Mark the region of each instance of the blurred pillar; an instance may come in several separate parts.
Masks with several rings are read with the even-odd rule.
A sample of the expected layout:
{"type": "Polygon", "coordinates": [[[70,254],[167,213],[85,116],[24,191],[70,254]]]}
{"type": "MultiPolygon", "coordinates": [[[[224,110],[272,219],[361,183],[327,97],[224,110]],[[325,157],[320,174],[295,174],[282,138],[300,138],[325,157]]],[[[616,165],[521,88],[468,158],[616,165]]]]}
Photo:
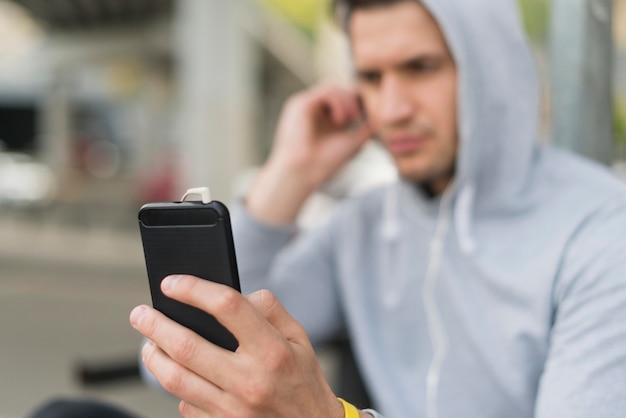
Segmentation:
{"type": "Polygon", "coordinates": [[[253,162],[254,152],[253,142],[255,121],[254,109],[258,90],[256,85],[257,71],[256,48],[238,23],[238,13],[243,1],[205,0],[177,0],[176,5],[174,55],[176,64],[178,92],[178,118],[175,136],[180,148],[180,194],[187,188],[205,185],[211,188],[214,199],[229,200],[236,181],[242,170],[253,162]]]}
{"type": "Polygon", "coordinates": [[[40,131],[42,136],[41,141],[41,158],[52,170],[59,180],[65,180],[66,176],[72,168],[73,153],[71,139],[71,123],[69,89],[69,77],[66,67],[52,65],[46,91],[41,104],[41,120],[40,131]]]}
{"type": "Polygon", "coordinates": [[[612,29],[613,0],[552,0],[551,19],[551,54],[552,68],[551,79],[552,101],[552,139],[555,144],[562,146],[606,164],[612,163],[614,149],[612,99],[612,54],[613,50],[612,29]]]}
{"type": "Polygon", "coordinates": [[[133,149],[133,171],[142,174],[156,162],[160,161],[164,149],[168,149],[171,137],[171,125],[172,121],[170,104],[171,98],[169,94],[169,74],[165,67],[164,60],[156,57],[146,57],[141,62],[141,73],[144,74],[137,100],[133,108],[133,123],[136,130],[133,141],[129,144],[133,149]]]}

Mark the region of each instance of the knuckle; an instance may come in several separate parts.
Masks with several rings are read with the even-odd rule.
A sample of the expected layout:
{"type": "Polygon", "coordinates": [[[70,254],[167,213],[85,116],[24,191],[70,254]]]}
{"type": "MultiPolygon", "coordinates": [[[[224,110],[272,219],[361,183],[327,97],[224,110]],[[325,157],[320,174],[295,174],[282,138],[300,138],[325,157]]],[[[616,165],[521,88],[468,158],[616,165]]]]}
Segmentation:
{"type": "Polygon", "coordinates": [[[182,363],[186,363],[190,361],[195,357],[196,353],[196,347],[192,339],[187,337],[186,337],[176,339],[173,343],[172,353],[173,357],[182,362],[182,363]]]}
{"type": "Polygon", "coordinates": [[[251,378],[244,382],[241,388],[241,394],[246,403],[254,410],[264,405],[272,399],[272,385],[262,380],[251,378]]]}
{"type": "Polygon", "coordinates": [[[142,354],[142,360],[143,362],[150,371],[153,364],[153,361],[155,350],[151,347],[149,342],[144,344],[141,354],[142,354]]]}
{"type": "Polygon", "coordinates": [[[172,394],[176,394],[181,392],[184,386],[183,376],[180,370],[177,368],[172,370],[162,378],[161,382],[160,382],[164,389],[172,394]]]}
{"type": "Polygon", "coordinates": [[[273,292],[267,289],[263,289],[258,291],[258,292],[261,296],[263,301],[264,301],[266,306],[273,306],[279,301],[273,292]]]}
{"type": "Polygon", "coordinates": [[[215,312],[235,314],[239,311],[241,305],[242,297],[238,292],[232,289],[224,287],[220,293],[216,295],[216,299],[214,303],[215,312]]]}
{"type": "Polygon", "coordinates": [[[262,310],[260,311],[266,312],[270,311],[277,306],[278,300],[274,293],[266,289],[257,291],[253,294],[257,309],[262,310]]]}
{"type": "Polygon", "coordinates": [[[182,275],[181,278],[176,286],[177,291],[186,294],[192,294],[196,291],[196,287],[201,282],[194,277],[182,275]]]}
{"type": "Polygon", "coordinates": [[[308,334],[306,330],[303,325],[297,322],[293,322],[290,326],[291,326],[291,330],[294,336],[298,338],[299,339],[304,339],[308,341],[308,334]]]}
{"type": "Polygon", "coordinates": [[[269,372],[274,373],[284,369],[289,369],[293,363],[293,359],[291,351],[289,347],[281,342],[282,343],[278,343],[267,352],[264,362],[266,367],[269,372]]]}
{"type": "Polygon", "coordinates": [[[179,412],[181,416],[185,418],[193,416],[192,415],[192,410],[187,402],[183,401],[180,401],[178,407],[179,412]]]}

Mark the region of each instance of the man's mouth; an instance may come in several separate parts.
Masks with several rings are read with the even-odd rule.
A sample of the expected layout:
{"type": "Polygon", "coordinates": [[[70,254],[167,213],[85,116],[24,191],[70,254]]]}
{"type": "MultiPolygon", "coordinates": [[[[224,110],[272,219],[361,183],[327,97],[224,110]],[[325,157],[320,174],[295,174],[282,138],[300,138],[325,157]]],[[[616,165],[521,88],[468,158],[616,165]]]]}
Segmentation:
{"type": "Polygon", "coordinates": [[[424,135],[398,135],[386,139],[385,142],[387,149],[394,155],[400,155],[413,153],[419,150],[428,141],[428,136],[424,135]]]}

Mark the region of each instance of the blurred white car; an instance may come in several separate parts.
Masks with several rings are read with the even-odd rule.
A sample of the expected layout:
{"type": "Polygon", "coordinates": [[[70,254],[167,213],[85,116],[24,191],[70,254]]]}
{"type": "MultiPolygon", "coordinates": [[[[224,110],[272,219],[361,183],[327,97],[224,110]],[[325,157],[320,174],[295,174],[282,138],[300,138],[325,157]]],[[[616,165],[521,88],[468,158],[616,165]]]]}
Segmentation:
{"type": "Polygon", "coordinates": [[[0,152],[0,205],[15,206],[32,206],[43,205],[51,201],[56,191],[56,182],[53,174],[49,168],[26,154],[14,152],[0,152]]]}

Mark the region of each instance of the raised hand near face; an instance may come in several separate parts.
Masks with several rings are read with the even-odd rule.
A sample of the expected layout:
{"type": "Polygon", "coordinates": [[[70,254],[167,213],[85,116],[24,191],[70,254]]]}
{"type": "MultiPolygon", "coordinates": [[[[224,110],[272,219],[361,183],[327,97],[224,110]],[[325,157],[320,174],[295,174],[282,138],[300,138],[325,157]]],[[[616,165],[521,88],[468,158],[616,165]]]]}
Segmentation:
{"type": "Polygon", "coordinates": [[[259,220],[272,224],[288,223],[293,221],[307,197],[342,168],[360,149],[371,135],[371,131],[365,120],[356,91],[325,84],[317,86],[293,96],[286,104],[281,115],[271,156],[260,172],[246,199],[246,205],[250,213],[259,220]]]}

